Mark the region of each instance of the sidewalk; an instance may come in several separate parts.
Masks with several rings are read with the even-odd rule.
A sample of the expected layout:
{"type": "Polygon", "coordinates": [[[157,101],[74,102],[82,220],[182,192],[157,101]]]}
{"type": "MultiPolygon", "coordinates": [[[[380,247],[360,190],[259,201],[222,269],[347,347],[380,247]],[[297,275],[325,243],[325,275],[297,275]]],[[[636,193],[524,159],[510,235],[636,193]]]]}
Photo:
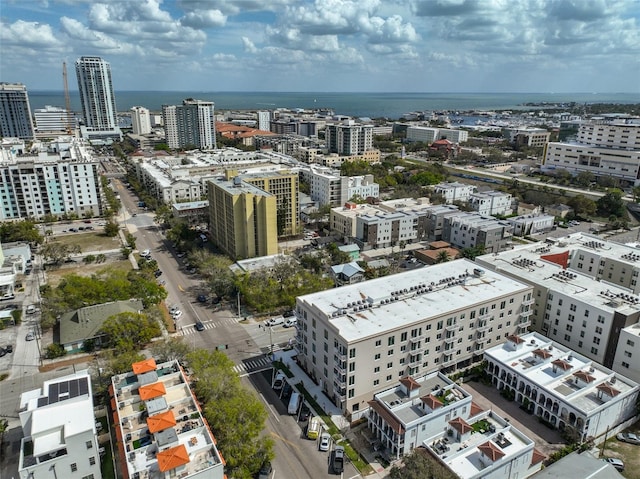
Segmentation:
{"type": "MultiPolygon", "coordinates": [[[[298,354],[294,348],[290,350],[280,350],[273,352],[274,360],[280,360],[284,363],[294,376],[293,384],[302,382],[305,388],[313,397],[327,415],[330,415],[333,422],[340,430],[343,437],[347,436],[347,432],[350,428],[350,423],[343,415],[341,409],[334,405],[332,401],[326,396],[319,385],[318,385],[301,369],[293,358],[298,354]]],[[[357,450],[369,463],[373,470],[373,473],[365,477],[377,478],[382,479],[387,477],[387,472],[381,464],[372,459],[369,451],[365,451],[357,450]]]]}

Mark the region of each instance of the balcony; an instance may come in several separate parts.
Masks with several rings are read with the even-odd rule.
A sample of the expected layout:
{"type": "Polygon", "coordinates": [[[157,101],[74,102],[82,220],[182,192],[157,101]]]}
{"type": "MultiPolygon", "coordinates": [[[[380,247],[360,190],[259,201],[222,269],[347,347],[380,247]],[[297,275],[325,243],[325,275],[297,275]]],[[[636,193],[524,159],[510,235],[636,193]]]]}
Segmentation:
{"type": "Polygon", "coordinates": [[[334,386],[337,388],[345,388],[346,386],[346,376],[342,376],[338,375],[334,378],[334,386]]]}
{"type": "Polygon", "coordinates": [[[424,335],[422,334],[419,335],[414,337],[409,338],[409,342],[412,343],[417,343],[421,341],[424,337],[424,335]]]}
{"type": "Polygon", "coordinates": [[[477,332],[484,332],[489,330],[491,326],[490,325],[488,322],[484,321],[485,322],[479,322],[477,328],[476,327],[477,332]]]}
{"type": "Polygon", "coordinates": [[[334,348],[334,360],[337,362],[341,361],[345,361],[347,360],[347,356],[345,352],[337,348],[334,348]]]}
{"type": "Polygon", "coordinates": [[[412,365],[418,364],[421,363],[422,359],[422,356],[419,354],[415,355],[409,355],[407,360],[407,364],[412,365]]]}
{"type": "Polygon", "coordinates": [[[457,330],[459,325],[455,322],[453,323],[445,326],[445,330],[448,331],[455,331],[457,330]]]}
{"type": "Polygon", "coordinates": [[[535,300],[533,297],[529,299],[522,302],[522,306],[530,305],[534,304],[535,300]]]}
{"type": "Polygon", "coordinates": [[[444,341],[446,344],[450,344],[455,342],[457,338],[456,337],[455,335],[450,335],[452,336],[445,337],[444,341]]]}
{"type": "Polygon", "coordinates": [[[533,313],[533,309],[528,309],[520,312],[519,315],[521,317],[528,317],[532,315],[533,313]]]}
{"type": "Polygon", "coordinates": [[[345,375],[347,371],[346,370],[346,362],[336,362],[334,368],[334,372],[337,374],[341,375],[345,375]]]}

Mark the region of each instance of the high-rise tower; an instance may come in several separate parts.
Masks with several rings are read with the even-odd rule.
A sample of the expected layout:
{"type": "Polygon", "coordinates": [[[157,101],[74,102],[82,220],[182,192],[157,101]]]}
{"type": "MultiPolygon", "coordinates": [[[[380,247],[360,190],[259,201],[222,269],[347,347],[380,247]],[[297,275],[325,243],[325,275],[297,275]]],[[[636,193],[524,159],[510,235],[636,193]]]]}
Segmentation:
{"type": "Polygon", "coordinates": [[[101,58],[93,56],[83,56],[76,61],[76,72],[84,122],[81,128],[82,136],[91,140],[121,139],[121,133],[117,123],[117,110],[113,89],[110,64],[101,58]]]}
{"type": "Polygon", "coordinates": [[[170,148],[178,149],[187,146],[192,146],[201,149],[213,149],[217,148],[215,127],[214,108],[214,102],[191,99],[184,99],[182,105],[163,105],[162,109],[167,143],[170,148]]]}
{"type": "Polygon", "coordinates": [[[20,83],[3,83],[0,83],[0,136],[5,137],[15,137],[29,140],[34,138],[34,129],[32,119],[30,106],[26,86],[20,83]]]}

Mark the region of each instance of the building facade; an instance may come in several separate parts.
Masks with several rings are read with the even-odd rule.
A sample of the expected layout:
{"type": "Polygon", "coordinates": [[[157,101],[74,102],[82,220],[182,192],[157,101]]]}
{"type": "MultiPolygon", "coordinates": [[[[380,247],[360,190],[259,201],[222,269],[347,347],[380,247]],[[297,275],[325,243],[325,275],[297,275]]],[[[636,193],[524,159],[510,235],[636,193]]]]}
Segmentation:
{"type": "Polygon", "coordinates": [[[132,128],[134,135],[145,135],[150,134],[152,129],[150,113],[148,109],[144,107],[140,106],[135,106],[130,109],[131,113],[132,128]]]}
{"type": "Polygon", "coordinates": [[[482,215],[510,215],[512,212],[512,197],[510,194],[498,191],[487,191],[483,192],[474,192],[470,194],[468,202],[469,206],[475,211],[482,215]]]}
{"type": "Polygon", "coordinates": [[[75,66],[84,124],[81,130],[84,138],[91,140],[114,139],[121,140],[122,135],[118,126],[116,102],[113,87],[110,63],[101,58],[93,56],[84,56],[76,60],[75,66]]]}
{"type": "Polygon", "coordinates": [[[223,178],[214,179],[207,181],[209,206],[209,230],[212,242],[226,254],[234,259],[242,259],[272,255],[278,253],[277,234],[277,199],[275,194],[269,193],[249,183],[245,182],[239,177],[235,177],[230,181],[223,178]]]}
{"type": "Polygon", "coordinates": [[[45,381],[42,388],[22,393],[20,400],[20,417],[23,433],[18,464],[18,472],[21,479],[30,479],[42,477],[88,478],[102,479],[101,464],[92,396],[91,377],[86,369],[67,376],[45,381]]]}
{"type": "Polygon", "coordinates": [[[373,125],[358,124],[353,120],[346,120],[338,124],[326,124],[325,137],[328,153],[336,153],[340,155],[357,155],[369,150],[373,149],[373,125]]]}
{"type": "Polygon", "coordinates": [[[444,139],[448,140],[454,143],[460,143],[468,141],[468,133],[466,130],[462,130],[416,126],[407,126],[406,136],[407,140],[417,142],[432,143],[437,140],[444,139]]]}
{"type": "Polygon", "coordinates": [[[462,202],[466,203],[470,198],[471,194],[475,192],[476,188],[475,186],[457,182],[445,182],[434,186],[435,193],[444,196],[446,204],[451,204],[456,201],[462,202]]]}
{"type": "Polygon", "coordinates": [[[157,478],[161,479],[182,478],[223,479],[225,462],[221,452],[216,448],[216,440],[191,389],[189,379],[177,360],[159,364],[153,358],[132,364],[132,372],[112,376],[109,391],[114,410],[117,457],[124,478],[157,478]]]}
{"type": "Polygon", "coordinates": [[[495,387],[510,392],[516,401],[533,414],[562,431],[569,430],[579,443],[590,437],[596,438],[634,416],[640,385],[535,332],[520,336],[509,337],[507,341],[484,352],[488,372],[495,387]]]}
{"type": "Polygon", "coordinates": [[[34,110],[34,115],[36,127],[36,136],[39,138],[50,138],[72,133],[76,130],[75,118],[73,114],[68,113],[66,109],[56,107],[48,105],[43,108],[34,110]]]}
{"type": "Polygon", "coordinates": [[[375,393],[389,388],[401,377],[418,375],[437,370],[447,373],[470,366],[481,359],[484,348],[510,334],[523,334],[528,327],[533,288],[507,276],[479,269],[475,263],[462,259],[299,297],[296,306],[297,325],[296,344],[299,363],[320,384],[327,397],[346,412],[357,415],[375,393]]]}
{"type": "Polygon", "coordinates": [[[217,148],[215,127],[214,102],[191,99],[184,99],[182,105],[163,105],[162,110],[165,133],[168,146],[173,149],[178,149],[190,146],[199,149],[213,149],[217,148]]]}
{"type": "Polygon", "coordinates": [[[445,216],[444,218],[441,239],[449,243],[455,247],[461,249],[482,247],[486,253],[495,253],[510,248],[513,237],[513,228],[507,221],[499,220],[489,216],[484,216],[476,213],[459,212],[459,213],[445,216]]]}
{"type": "Polygon", "coordinates": [[[34,138],[34,129],[27,89],[25,85],[20,83],[14,83],[0,82],[0,137],[10,137],[19,138],[25,140],[30,140],[34,138]]]}

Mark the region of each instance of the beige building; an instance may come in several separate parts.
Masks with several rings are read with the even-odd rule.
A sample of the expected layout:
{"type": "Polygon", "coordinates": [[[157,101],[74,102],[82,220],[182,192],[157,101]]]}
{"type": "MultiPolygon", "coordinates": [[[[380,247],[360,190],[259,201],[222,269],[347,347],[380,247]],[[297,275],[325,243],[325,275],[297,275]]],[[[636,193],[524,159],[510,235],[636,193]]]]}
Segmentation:
{"type": "Polygon", "coordinates": [[[500,342],[510,334],[523,334],[528,328],[533,288],[505,275],[480,269],[471,261],[462,259],[303,296],[297,298],[296,314],[298,318],[296,344],[300,364],[320,384],[328,398],[345,411],[356,416],[361,414],[374,393],[390,388],[402,377],[419,375],[438,370],[446,374],[480,361],[485,347],[500,342]]]}
{"type": "Polygon", "coordinates": [[[278,253],[277,236],[277,200],[276,195],[266,192],[250,183],[244,182],[238,176],[229,181],[221,178],[208,181],[209,211],[209,224],[211,239],[223,252],[234,259],[242,259],[270,255],[278,253]]]}

